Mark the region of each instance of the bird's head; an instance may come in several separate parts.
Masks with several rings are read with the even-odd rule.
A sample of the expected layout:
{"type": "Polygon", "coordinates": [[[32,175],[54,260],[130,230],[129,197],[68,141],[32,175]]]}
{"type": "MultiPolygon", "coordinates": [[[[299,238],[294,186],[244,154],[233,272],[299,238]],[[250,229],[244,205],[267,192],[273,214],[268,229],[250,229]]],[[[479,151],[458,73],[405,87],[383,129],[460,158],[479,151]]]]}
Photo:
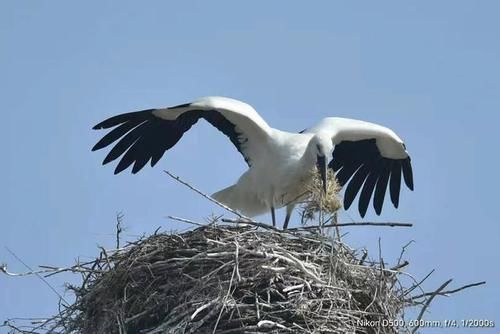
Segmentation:
{"type": "Polygon", "coordinates": [[[316,158],[316,166],[320,174],[322,181],[323,189],[326,195],[327,189],[327,170],[329,161],[332,156],[333,144],[332,140],[330,136],[323,136],[320,134],[313,137],[312,142],[316,158]]]}

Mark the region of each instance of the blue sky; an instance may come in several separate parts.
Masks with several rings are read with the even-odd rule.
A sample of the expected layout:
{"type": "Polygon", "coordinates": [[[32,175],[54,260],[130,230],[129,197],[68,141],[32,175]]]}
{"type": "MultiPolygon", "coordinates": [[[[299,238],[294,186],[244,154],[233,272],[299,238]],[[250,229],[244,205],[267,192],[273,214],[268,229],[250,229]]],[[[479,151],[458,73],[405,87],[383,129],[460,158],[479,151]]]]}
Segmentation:
{"type": "MultiPolygon", "coordinates": [[[[219,209],[168,178],[161,170],[171,171],[210,193],[233,183],[245,169],[244,161],[225,137],[201,121],[154,169],[147,168],[135,177],[126,172],[114,177],[112,166],[101,167],[104,152],[89,152],[102,133],[90,130],[92,126],[106,117],[123,112],[188,102],[198,96],[221,95],[241,99],[253,105],[273,127],[296,132],[326,116],[341,116],[381,123],[394,129],[405,141],[414,163],[415,192],[404,191],[397,211],[386,202],[382,217],[375,217],[371,208],[365,220],[413,222],[413,229],[345,228],[347,242],[354,247],[367,247],[375,257],[380,236],[385,261],[396,262],[402,245],[415,239],[407,254],[410,273],[419,278],[436,268],[425,287],[433,289],[449,278],[454,278],[453,286],[486,280],[488,285],[434,301],[426,319],[490,319],[500,325],[500,294],[497,244],[500,236],[498,217],[498,130],[500,103],[500,26],[498,1],[417,1],[342,2],[256,1],[246,3],[230,1],[143,2],[121,1],[52,2],[3,1],[0,5],[0,105],[3,151],[0,165],[2,234],[0,240],[0,262],[6,262],[12,272],[26,269],[5,250],[7,246],[29,265],[47,264],[63,266],[94,257],[98,246],[113,247],[115,213],[124,212],[127,238],[132,239],[161,227],[165,230],[181,230],[189,227],[164,219],[170,214],[200,221],[219,209]]],[[[0,320],[11,317],[48,316],[57,310],[57,296],[35,277],[13,279],[0,276],[0,320]]],[[[49,280],[59,291],[64,292],[63,282],[77,278],[57,277],[49,280]]],[[[354,209],[342,214],[343,221],[361,221],[354,209]]],[[[448,332],[468,334],[467,328],[448,332]]]]}

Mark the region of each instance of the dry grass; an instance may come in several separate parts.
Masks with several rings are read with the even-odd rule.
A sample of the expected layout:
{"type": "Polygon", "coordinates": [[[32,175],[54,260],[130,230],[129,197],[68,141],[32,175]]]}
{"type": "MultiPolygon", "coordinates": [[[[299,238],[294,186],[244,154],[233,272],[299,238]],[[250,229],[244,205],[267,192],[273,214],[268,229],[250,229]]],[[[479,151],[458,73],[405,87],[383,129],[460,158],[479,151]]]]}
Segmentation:
{"type": "Polygon", "coordinates": [[[311,172],[313,173],[312,182],[307,183],[305,187],[307,195],[301,204],[301,210],[302,224],[305,224],[309,222],[325,221],[324,217],[316,217],[319,215],[326,215],[327,217],[335,214],[342,206],[339,195],[341,189],[335,177],[333,170],[329,168],[327,172],[327,186],[326,197],[323,189],[323,185],[319,173],[316,168],[311,172]]]}

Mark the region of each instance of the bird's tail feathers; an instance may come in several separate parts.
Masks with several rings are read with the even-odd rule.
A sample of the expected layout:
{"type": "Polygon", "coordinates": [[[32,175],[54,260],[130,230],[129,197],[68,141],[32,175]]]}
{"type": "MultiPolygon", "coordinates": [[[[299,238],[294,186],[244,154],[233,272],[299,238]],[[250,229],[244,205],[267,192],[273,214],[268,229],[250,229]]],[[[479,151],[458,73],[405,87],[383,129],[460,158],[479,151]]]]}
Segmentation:
{"type": "Polygon", "coordinates": [[[245,216],[252,217],[266,213],[270,209],[254,195],[247,191],[243,191],[237,184],[235,184],[212,194],[212,198],[225,205],[231,208],[240,212],[245,216]]]}

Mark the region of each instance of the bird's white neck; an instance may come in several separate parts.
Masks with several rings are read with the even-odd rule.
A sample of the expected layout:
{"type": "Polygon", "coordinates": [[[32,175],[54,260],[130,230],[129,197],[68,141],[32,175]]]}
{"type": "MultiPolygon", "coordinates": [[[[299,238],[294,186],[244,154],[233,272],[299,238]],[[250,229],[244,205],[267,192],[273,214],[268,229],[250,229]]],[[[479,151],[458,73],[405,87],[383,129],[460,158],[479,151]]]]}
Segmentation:
{"type": "Polygon", "coordinates": [[[333,146],[332,141],[330,137],[320,136],[321,135],[316,135],[311,138],[308,144],[301,161],[302,166],[305,167],[313,168],[316,164],[318,156],[321,155],[326,156],[327,160],[332,157],[333,146]]]}
{"type": "Polygon", "coordinates": [[[303,156],[301,160],[305,164],[309,164],[314,165],[316,161],[318,153],[317,146],[317,142],[313,137],[309,142],[303,156]]]}

